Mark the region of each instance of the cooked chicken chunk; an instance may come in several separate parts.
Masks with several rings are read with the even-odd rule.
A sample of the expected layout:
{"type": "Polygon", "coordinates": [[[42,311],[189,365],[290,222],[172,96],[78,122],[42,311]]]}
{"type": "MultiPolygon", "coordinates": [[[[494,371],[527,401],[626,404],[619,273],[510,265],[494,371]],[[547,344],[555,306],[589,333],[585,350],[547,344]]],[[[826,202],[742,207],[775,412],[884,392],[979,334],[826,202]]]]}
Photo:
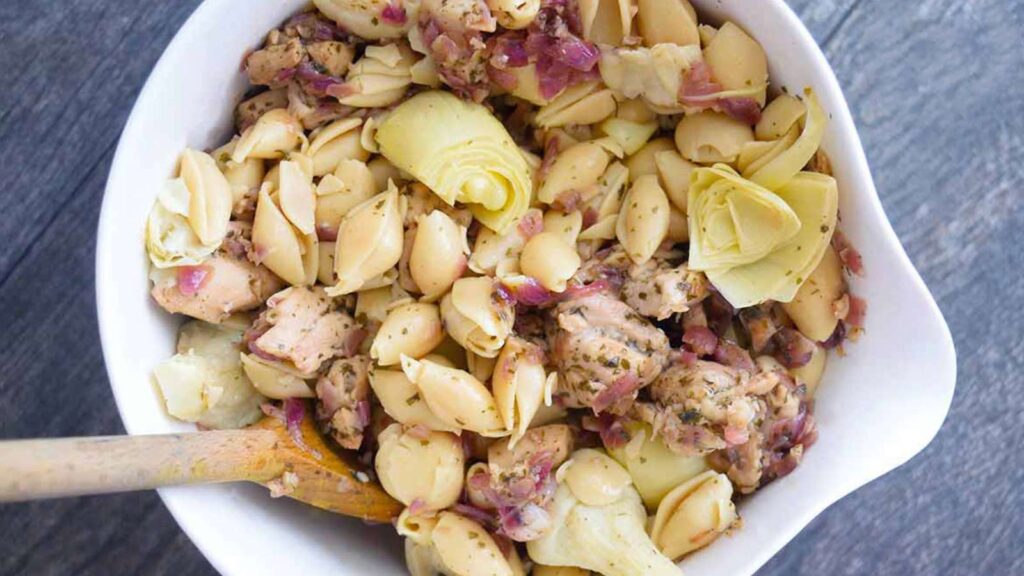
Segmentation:
{"type": "Polygon", "coordinates": [[[705,298],[708,293],[708,283],[703,273],[689,270],[685,265],[673,266],[663,260],[653,259],[642,265],[634,265],[629,268],[621,293],[623,300],[641,314],[661,321],[676,313],[685,312],[705,298]]]}
{"type": "Polygon", "coordinates": [[[366,355],[358,355],[353,357],[337,359],[332,364],[326,375],[319,378],[316,387],[318,401],[317,411],[319,419],[327,421],[331,435],[344,449],[358,449],[362,443],[364,430],[370,422],[369,383],[368,374],[371,363],[366,355]]]}
{"type": "Polygon", "coordinates": [[[641,417],[657,428],[673,451],[688,455],[702,455],[718,449],[745,443],[761,408],[758,399],[749,393],[748,382],[749,376],[744,372],[710,361],[697,360],[691,363],[680,362],[666,369],[651,386],[651,396],[661,410],[640,412],[641,417]]]}
{"type": "Polygon", "coordinates": [[[572,429],[563,423],[532,428],[512,449],[504,439],[493,443],[488,450],[488,470],[470,476],[467,489],[472,500],[478,502],[488,509],[495,511],[501,533],[516,541],[524,542],[535,539],[544,533],[551,524],[547,508],[556,487],[553,471],[566,460],[573,449],[574,439],[572,429]]]}
{"type": "Polygon", "coordinates": [[[176,268],[173,274],[167,276],[168,282],[159,282],[152,288],[152,296],[161,307],[172,313],[180,313],[212,323],[220,323],[235,312],[250,310],[256,308],[272,294],[281,288],[283,282],[265,268],[254,264],[243,257],[239,258],[225,253],[218,253],[199,265],[176,268]]]}
{"type": "Polygon", "coordinates": [[[342,42],[334,41],[323,41],[309,44],[305,47],[313,61],[325,70],[327,74],[336,77],[341,77],[345,75],[353,59],[354,51],[352,47],[342,42]]]}
{"type": "Polygon", "coordinates": [[[272,45],[249,54],[245,61],[245,68],[251,83],[255,85],[267,85],[275,88],[285,85],[289,78],[285,78],[287,71],[299,65],[306,53],[300,39],[292,39],[283,44],[272,45]]]}
{"type": "Polygon", "coordinates": [[[287,90],[283,88],[272,90],[267,90],[243,101],[236,106],[235,118],[236,126],[240,133],[252,125],[265,113],[274,109],[287,108],[289,104],[287,90]]]}
{"type": "Polygon", "coordinates": [[[286,289],[272,296],[267,302],[268,307],[256,322],[270,327],[253,341],[252,345],[262,352],[278,359],[292,362],[299,371],[310,374],[319,370],[323,362],[337,356],[349,356],[357,350],[366,332],[345,312],[334,309],[334,302],[321,288],[297,287],[286,289]]]}
{"type": "Polygon", "coordinates": [[[596,413],[608,410],[619,413],[625,410],[641,388],[651,383],[659,375],[666,360],[669,345],[667,336],[624,303],[605,292],[587,294],[562,302],[552,312],[554,320],[549,327],[549,339],[553,361],[560,373],[559,395],[567,406],[592,408],[596,413]]]}

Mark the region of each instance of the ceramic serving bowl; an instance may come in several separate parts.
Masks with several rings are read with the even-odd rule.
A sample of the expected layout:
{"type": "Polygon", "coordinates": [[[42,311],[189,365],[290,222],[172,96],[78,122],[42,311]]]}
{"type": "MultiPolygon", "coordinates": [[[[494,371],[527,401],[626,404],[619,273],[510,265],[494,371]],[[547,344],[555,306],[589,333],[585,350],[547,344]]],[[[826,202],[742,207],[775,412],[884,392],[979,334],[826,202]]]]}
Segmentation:
{"type": "MultiPolygon", "coordinates": [[[[793,474],[766,487],[740,505],[744,528],[686,559],[681,565],[690,576],[752,574],[826,507],[857,488],[904,463],[926,446],[937,432],[949,408],[954,389],[956,362],[951,336],[935,302],[905,254],[882,209],[852,117],[834,75],[813,38],[782,0],[691,0],[706,21],[734,20],[760,41],[769,56],[773,86],[795,90],[812,85],[832,118],[822,146],[829,155],[840,187],[843,231],[864,255],[867,276],[852,280],[853,290],[869,302],[865,336],[842,359],[832,358],[815,404],[821,437],[793,474]]],[[[177,159],[185,147],[205,148],[219,145],[229,136],[233,108],[247,85],[238,65],[246,51],[258,45],[266,32],[305,5],[305,0],[261,1],[207,0],[196,10],[169,45],[140,94],[123,133],[110,173],[99,226],[96,275],[99,323],[107,369],[120,413],[129,434],[183,432],[194,429],[167,417],[150,378],[153,366],[173,353],[178,320],[159,310],[149,297],[143,238],[144,223],[162,182],[173,175],[177,159]]],[[[404,574],[400,543],[390,527],[372,527],[285,500],[272,500],[256,486],[224,485],[162,489],[160,495],[180,525],[214,566],[223,574],[404,574]]]]}

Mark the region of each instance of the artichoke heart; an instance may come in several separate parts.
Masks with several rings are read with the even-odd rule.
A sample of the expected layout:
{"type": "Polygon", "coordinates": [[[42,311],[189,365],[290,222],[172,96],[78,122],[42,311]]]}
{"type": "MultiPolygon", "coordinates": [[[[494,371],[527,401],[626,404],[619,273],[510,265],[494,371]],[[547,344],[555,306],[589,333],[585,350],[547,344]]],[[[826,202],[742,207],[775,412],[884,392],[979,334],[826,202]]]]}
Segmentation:
{"type": "Polygon", "coordinates": [[[691,237],[690,269],[703,271],[732,268],[758,261],[794,237],[801,228],[801,223],[794,211],[779,196],[743,178],[727,165],[719,164],[713,167],[696,169],[692,177],[688,201],[691,237]]]}
{"type": "Polygon", "coordinates": [[[431,91],[419,94],[396,107],[380,124],[375,137],[381,152],[392,164],[414,176],[450,205],[459,202],[466,204],[481,223],[499,234],[510,228],[530,206],[532,192],[532,173],[520,151],[502,124],[484,106],[461,100],[447,92],[431,91]]]}
{"type": "MultiPolygon", "coordinates": [[[[772,300],[783,302],[791,301],[800,287],[820,262],[829,246],[836,225],[838,206],[838,190],[836,182],[831,176],[808,172],[800,172],[774,193],[799,218],[800,226],[798,232],[784,244],[778,246],[762,258],[746,264],[706,270],[706,274],[709,280],[734,307],[741,308],[772,300]]],[[[691,209],[691,259],[695,249],[699,251],[699,240],[694,241],[694,235],[701,225],[697,217],[697,228],[693,219],[696,212],[691,209]]],[[[691,203],[694,197],[691,189],[691,203]]]]}

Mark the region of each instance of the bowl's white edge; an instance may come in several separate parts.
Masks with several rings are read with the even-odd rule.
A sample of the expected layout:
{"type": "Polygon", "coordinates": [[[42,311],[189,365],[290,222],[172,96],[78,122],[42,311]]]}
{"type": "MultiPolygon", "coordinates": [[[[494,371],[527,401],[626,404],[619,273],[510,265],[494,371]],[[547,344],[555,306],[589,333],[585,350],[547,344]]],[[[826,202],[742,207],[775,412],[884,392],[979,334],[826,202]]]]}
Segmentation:
{"type": "MultiPolygon", "coordinates": [[[[97,318],[99,329],[104,362],[111,380],[110,368],[113,364],[107,347],[102,343],[109,340],[106,335],[109,330],[107,322],[104,294],[108,293],[106,283],[112,279],[115,263],[106,258],[108,240],[104,231],[112,228],[107,223],[111,211],[108,206],[111,196],[107,193],[111,185],[111,178],[108,174],[98,225],[98,233],[96,252],[96,284],[97,318]]],[[[157,493],[179,526],[204,557],[219,574],[228,573],[228,566],[222,561],[223,557],[208,546],[209,539],[199,537],[199,526],[186,521],[184,509],[179,508],[180,500],[174,497],[163,489],[157,489],[157,493]]],[[[136,116],[138,112],[137,102],[144,99],[149,91],[153,90],[151,80],[172,59],[172,55],[185,41],[177,32],[158,60],[137,97],[119,140],[111,165],[112,173],[130,140],[127,136],[135,132],[133,128],[137,123],[136,116]]],[[[190,15],[178,30],[180,30],[206,18],[206,13],[212,11],[212,3],[204,0],[190,15]]],[[[133,428],[125,417],[126,409],[115,390],[114,399],[123,424],[129,434],[133,434],[133,428]]]]}
{"type": "MultiPolygon", "coordinates": [[[[890,470],[863,477],[830,493],[829,498],[819,500],[818,506],[805,509],[797,522],[793,523],[778,547],[764,547],[757,552],[752,564],[755,568],[763,565],[825,509],[836,501],[860,487],[897,468],[923,450],[939,431],[951,404],[955,388],[956,374],[955,348],[949,328],[936,302],[907,255],[881,205],[858,132],[854,129],[843,133],[853,139],[858,172],[866,175],[872,209],[884,222],[883,229],[889,241],[898,247],[898,255],[910,270],[915,289],[942,322],[944,347],[950,352],[942,356],[951,360],[946,371],[950,376],[949,385],[942,388],[944,410],[920,445],[890,470]]],[[[96,285],[97,313],[101,342],[107,341],[108,328],[104,294],[108,293],[106,285],[113,277],[114,263],[104,257],[109,240],[104,230],[112,229],[108,226],[110,195],[105,193],[99,218],[96,260],[96,285]]],[[[824,54],[800,19],[783,0],[771,0],[780,6],[806,44],[814,45],[814,57],[826,71],[825,79],[840,97],[841,107],[831,112],[841,122],[855,127],[850,109],[836,77],[824,54]]],[[[206,539],[199,537],[199,527],[184,520],[184,511],[179,508],[179,500],[163,490],[158,490],[161,498],[181,528],[218,572],[227,573],[227,567],[222,561],[222,556],[207,548],[206,539]]],[[[113,171],[129,139],[124,136],[133,134],[137,108],[133,107],[124,129],[111,165],[113,171]]],[[[184,41],[180,35],[175,35],[149,76],[155,76],[184,41]]],[[[212,12],[212,2],[206,1],[199,5],[182,26],[183,28],[205,19],[207,12],[212,12]]],[[[128,432],[133,433],[120,398],[115,392],[114,397],[119,413],[128,432]]],[[[142,100],[153,85],[148,80],[136,100],[142,100]]],[[[113,365],[108,349],[103,346],[104,360],[108,368],[113,365]]],[[[110,178],[106,186],[110,189],[110,178]]]]}

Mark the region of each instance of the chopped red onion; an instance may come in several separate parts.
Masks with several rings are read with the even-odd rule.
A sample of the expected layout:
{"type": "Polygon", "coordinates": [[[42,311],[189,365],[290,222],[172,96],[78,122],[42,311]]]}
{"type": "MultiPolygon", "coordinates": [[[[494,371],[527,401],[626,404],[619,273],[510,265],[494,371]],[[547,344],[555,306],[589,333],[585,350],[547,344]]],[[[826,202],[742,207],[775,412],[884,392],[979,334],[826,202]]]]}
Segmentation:
{"type": "Polygon", "coordinates": [[[496,527],[497,523],[493,515],[486,511],[472,505],[463,503],[457,503],[452,508],[453,511],[467,518],[476,522],[485,528],[492,528],[496,527]]]}
{"type": "Polygon", "coordinates": [[[854,275],[863,277],[865,272],[862,255],[853,246],[841,231],[837,230],[833,233],[832,244],[845,268],[854,275]]]}
{"type": "Polygon", "coordinates": [[[195,296],[208,281],[212,277],[213,269],[205,265],[197,265],[195,266],[183,266],[176,269],[177,288],[180,293],[185,296],[195,296]]]}
{"type": "Polygon", "coordinates": [[[706,327],[700,326],[691,326],[685,330],[682,340],[697,356],[710,356],[714,354],[718,346],[718,338],[715,333],[706,327]]]}
{"type": "Polygon", "coordinates": [[[755,370],[755,365],[748,351],[728,340],[721,339],[718,344],[714,353],[714,360],[727,366],[753,373],[755,370]]]}
{"type": "Polygon", "coordinates": [[[381,20],[386,23],[398,26],[405,24],[407,20],[407,14],[405,8],[396,0],[388,3],[381,12],[381,20]]]}
{"type": "Polygon", "coordinates": [[[867,308],[867,302],[863,299],[849,294],[849,307],[845,322],[854,328],[862,329],[865,323],[867,308]]]}
{"type": "Polygon", "coordinates": [[[621,400],[628,398],[638,389],[640,382],[635,375],[630,372],[621,376],[610,385],[601,390],[594,398],[591,406],[595,414],[601,413],[621,400]]]}
{"type": "Polygon", "coordinates": [[[779,330],[772,338],[775,349],[774,357],[787,368],[793,369],[805,366],[811,359],[816,348],[816,344],[796,329],[785,327],[779,330]]]}
{"type": "Polygon", "coordinates": [[[318,224],[316,227],[316,231],[318,240],[328,242],[337,241],[338,229],[325,224],[318,224]]]}

